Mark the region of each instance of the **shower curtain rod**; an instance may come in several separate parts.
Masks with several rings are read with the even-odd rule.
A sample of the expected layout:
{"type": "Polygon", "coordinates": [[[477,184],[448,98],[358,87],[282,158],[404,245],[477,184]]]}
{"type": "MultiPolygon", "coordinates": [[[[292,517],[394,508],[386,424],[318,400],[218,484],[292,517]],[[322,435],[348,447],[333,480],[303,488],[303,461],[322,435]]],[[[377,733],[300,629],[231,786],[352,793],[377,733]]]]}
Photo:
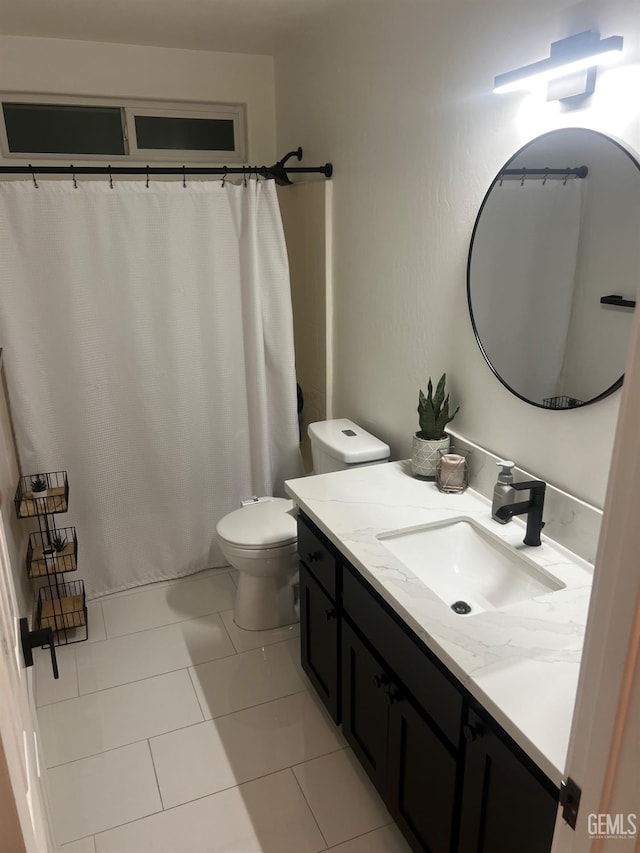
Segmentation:
{"type": "Polygon", "coordinates": [[[588,166],[582,166],[563,169],[551,168],[524,168],[505,169],[500,173],[500,177],[507,176],[516,176],[520,177],[535,176],[550,176],[554,175],[563,176],[572,176],[578,178],[586,178],[588,174],[588,166]]]}
{"type": "Polygon", "coordinates": [[[191,175],[247,175],[254,174],[273,179],[280,185],[293,185],[287,174],[293,173],[300,174],[316,173],[321,174],[328,178],[332,177],[333,167],[331,163],[315,167],[292,167],[285,164],[294,155],[299,162],[304,154],[300,146],[298,149],[290,152],[272,166],[212,167],[147,167],[107,166],[32,166],[0,166],[0,174],[29,174],[35,179],[35,175],[65,175],[76,176],[93,174],[113,176],[118,175],[139,175],[143,176],[164,175],[179,175],[184,177],[191,175]]]}

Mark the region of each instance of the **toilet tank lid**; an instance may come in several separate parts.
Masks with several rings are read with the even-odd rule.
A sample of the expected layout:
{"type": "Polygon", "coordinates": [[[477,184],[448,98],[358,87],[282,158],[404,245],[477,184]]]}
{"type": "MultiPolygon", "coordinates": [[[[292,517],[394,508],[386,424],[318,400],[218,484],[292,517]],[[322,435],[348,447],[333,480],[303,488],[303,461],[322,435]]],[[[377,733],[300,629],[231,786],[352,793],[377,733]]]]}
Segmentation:
{"type": "Polygon", "coordinates": [[[293,500],[275,498],[249,505],[231,512],[222,518],[216,526],[217,535],[231,544],[247,548],[274,547],[295,542],[297,538],[297,523],[295,518],[290,512],[294,506],[293,500]]]}
{"type": "Polygon", "coordinates": [[[350,420],[344,418],[317,422],[309,424],[308,433],[311,441],[316,443],[329,456],[346,464],[359,464],[389,459],[390,451],[389,446],[350,420]]]}

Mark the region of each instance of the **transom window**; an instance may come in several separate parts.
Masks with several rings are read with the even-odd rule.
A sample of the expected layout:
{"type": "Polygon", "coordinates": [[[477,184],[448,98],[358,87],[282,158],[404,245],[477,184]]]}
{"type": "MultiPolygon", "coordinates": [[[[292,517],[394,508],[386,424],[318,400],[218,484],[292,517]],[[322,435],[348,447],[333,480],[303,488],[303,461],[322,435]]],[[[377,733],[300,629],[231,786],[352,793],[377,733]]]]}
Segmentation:
{"type": "Polygon", "coordinates": [[[217,104],[121,101],[84,99],[68,96],[7,95],[1,96],[2,114],[0,133],[3,156],[37,159],[93,159],[108,156],[114,159],[210,162],[225,164],[247,162],[246,139],[246,107],[241,104],[217,104]]]}

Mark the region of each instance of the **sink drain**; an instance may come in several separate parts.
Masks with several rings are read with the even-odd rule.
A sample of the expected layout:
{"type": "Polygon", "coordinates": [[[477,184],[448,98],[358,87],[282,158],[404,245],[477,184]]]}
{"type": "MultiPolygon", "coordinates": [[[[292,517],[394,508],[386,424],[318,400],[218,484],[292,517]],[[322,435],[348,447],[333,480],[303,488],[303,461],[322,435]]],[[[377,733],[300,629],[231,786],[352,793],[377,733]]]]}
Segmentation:
{"type": "Polygon", "coordinates": [[[460,600],[455,602],[451,605],[451,609],[458,614],[464,615],[470,613],[472,609],[470,605],[464,601],[460,600]]]}

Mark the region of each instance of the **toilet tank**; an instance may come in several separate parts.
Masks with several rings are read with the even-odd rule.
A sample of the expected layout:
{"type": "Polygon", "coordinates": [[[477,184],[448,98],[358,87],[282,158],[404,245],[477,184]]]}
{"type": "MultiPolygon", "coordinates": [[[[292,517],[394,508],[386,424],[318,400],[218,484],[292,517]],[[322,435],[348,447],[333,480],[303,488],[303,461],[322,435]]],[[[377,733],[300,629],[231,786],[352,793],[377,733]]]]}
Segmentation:
{"type": "Polygon", "coordinates": [[[308,424],[308,433],[311,443],[313,466],[313,474],[320,474],[387,462],[390,456],[389,446],[348,419],[335,419],[308,424]]]}

